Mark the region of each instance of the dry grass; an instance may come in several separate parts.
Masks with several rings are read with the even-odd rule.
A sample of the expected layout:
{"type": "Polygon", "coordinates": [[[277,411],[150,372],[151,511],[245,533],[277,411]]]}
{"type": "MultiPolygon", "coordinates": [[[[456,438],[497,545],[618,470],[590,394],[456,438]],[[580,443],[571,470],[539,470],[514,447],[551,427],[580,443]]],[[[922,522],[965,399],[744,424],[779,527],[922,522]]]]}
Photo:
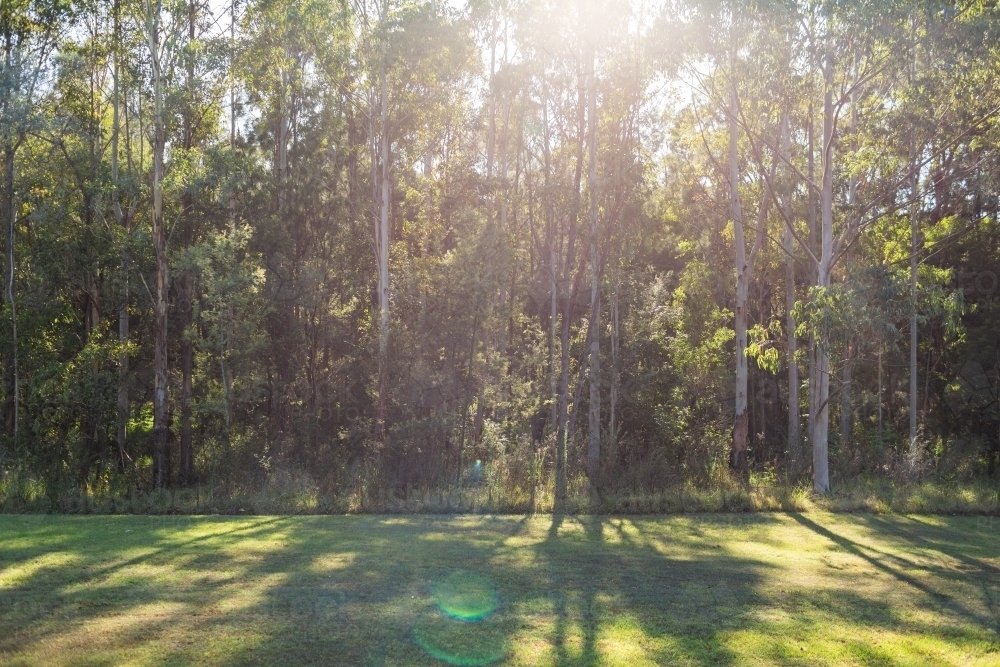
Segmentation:
{"type": "MultiPolygon", "coordinates": [[[[528,487],[501,476],[486,475],[478,483],[432,488],[381,489],[360,483],[339,494],[324,494],[308,475],[278,469],[259,484],[210,484],[146,493],[132,489],[115,493],[104,489],[76,489],[51,497],[33,480],[13,477],[0,478],[0,513],[145,514],[357,514],[362,513],[423,514],[453,514],[458,513],[509,514],[551,513],[556,509],[551,475],[536,487],[534,497],[528,487]]],[[[702,512],[794,512],[809,511],[1000,516],[1000,483],[989,478],[958,483],[919,478],[905,483],[886,477],[859,477],[834,484],[832,494],[817,497],[807,485],[786,483],[774,475],[752,475],[747,485],[726,474],[701,484],[680,481],[665,488],[605,490],[596,501],[590,497],[586,476],[578,475],[571,480],[564,514],[680,514],[702,512]]]]}

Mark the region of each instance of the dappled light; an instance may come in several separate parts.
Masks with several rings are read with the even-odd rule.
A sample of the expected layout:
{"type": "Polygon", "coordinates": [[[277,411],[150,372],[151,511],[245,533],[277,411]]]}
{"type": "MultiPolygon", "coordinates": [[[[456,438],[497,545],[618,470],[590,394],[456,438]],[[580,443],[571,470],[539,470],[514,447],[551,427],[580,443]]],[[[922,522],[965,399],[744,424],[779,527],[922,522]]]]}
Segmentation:
{"type": "Polygon", "coordinates": [[[367,667],[1000,667],[1000,1],[985,0],[0,0],[0,667],[356,666],[367,667]]]}
{"type": "Polygon", "coordinates": [[[862,663],[887,655],[902,665],[988,665],[996,655],[999,614],[992,597],[1000,583],[1000,540],[976,528],[976,518],[940,518],[925,526],[918,518],[814,515],[698,515],[669,518],[609,517],[286,517],[1,517],[0,576],[0,624],[9,629],[0,640],[0,664],[67,665],[105,661],[109,664],[407,664],[670,665],[835,664],[845,654],[862,663]]]}

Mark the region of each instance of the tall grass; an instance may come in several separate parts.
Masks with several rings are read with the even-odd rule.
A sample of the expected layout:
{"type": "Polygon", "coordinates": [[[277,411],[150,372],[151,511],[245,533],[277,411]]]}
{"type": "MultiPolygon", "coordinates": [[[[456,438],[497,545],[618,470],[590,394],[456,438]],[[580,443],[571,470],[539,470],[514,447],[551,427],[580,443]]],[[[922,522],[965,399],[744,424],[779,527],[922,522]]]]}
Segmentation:
{"type": "MultiPolygon", "coordinates": [[[[354,513],[467,513],[512,514],[549,513],[555,511],[554,480],[551,471],[538,478],[532,493],[532,485],[514,477],[498,462],[486,465],[482,475],[433,486],[402,488],[359,477],[338,492],[326,492],[305,472],[276,466],[260,479],[238,484],[223,482],[149,492],[105,486],[66,489],[56,494],[48,493],[41,482],[15,470],[0,474],[0,512],[117,513],[158,514],[331,514],[354,513]]],[[[573,476],[563,511],[572,514],[659,514],[705,512],[752,512],[825,510],[835,512],[954,514],[1000,515],[997,480],[982,479],[960,482],[928,479],[902,484],[886,476],[860,476],[836,486],[828,496],[816,496],[807,485],[791,483],[773,475],[752,475],[748,484],[728,475],[715,475],[705,482],[679,481],[657,489],[608,488],[592,496],[585,475],[573,476]]]]}

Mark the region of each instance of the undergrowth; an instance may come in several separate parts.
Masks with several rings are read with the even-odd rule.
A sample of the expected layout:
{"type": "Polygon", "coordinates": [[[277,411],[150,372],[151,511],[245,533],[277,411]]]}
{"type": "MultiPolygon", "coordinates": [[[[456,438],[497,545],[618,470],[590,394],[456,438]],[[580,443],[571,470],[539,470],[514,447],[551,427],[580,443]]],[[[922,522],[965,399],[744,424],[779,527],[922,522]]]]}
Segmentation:
{"type": "MultiPolygon", "coordinates": [[[[360,481],[339,492],[325,492],[305,474],[276,468],[261,480],[238,483],[203,484],[153,491],[107,487],[72,488],[56,494],[48,493],[39,481],[9,471],[0,476],[0,513],[159,514],[321,514],[388,513],[441,514],[456,513],[507,514],[552,513],[556,510],[552,475],[540,481],[533,493],[523,485],[500,483],[487,473],[480,479],[436,487],[382,488],[360,481]]],[[[825,511],[840,512],[1000,516],[997,480],[983,479],[959,482],[928,479],[901,484],[887,477],[861,476],[836,484],[829,495],[819,496],[803,483],[789,483],[778,477],[752,475],[746,483],[728,475],[715,475],[705,483],[679,482],[656,489],[634,490],[603,489],[592,495],[583,474],[571,479],[563,514],[671,514],[705,512],[721,513],[825,511]]]]}

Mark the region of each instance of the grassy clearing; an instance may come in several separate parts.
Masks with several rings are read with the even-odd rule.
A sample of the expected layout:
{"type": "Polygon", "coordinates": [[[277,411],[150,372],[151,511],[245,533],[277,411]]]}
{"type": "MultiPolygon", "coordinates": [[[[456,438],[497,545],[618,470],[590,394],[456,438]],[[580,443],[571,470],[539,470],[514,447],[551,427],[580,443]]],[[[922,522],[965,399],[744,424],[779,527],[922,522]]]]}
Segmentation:
{"type": "Polygon", "coordinates": [[[662,517],[328,516],[294,517],[86,516],[3,515],[0,525],[0,665],[437,665],[444,664],[561,665],[1000,665],[1000,518],[852,515],[810,512],[797,514],[697,515],[662,517]]]}

